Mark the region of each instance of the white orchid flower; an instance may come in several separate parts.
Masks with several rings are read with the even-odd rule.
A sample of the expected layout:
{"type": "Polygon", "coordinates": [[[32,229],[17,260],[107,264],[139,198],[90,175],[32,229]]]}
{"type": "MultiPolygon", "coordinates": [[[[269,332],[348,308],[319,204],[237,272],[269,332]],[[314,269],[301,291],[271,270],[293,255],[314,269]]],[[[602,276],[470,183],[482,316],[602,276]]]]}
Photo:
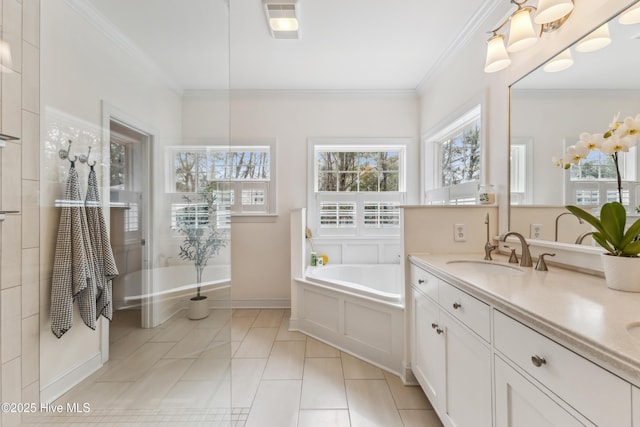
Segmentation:
{"type": "Polygon", "coordinates": [[[612,155],[617,152],[629,152],[629,147],[625,141],[625,138],[620,138],[614,134],[603,142],[600,149],[604,154],[608,155],[612,155]]]}
{"type": "Polygon", "coordinates": [[[631,137],[635,139],[639,136],[640,132],[640,115],[635,117],[637,118],[631,117],[627,117],[622,123],[619,127],[616,132],[620,137],[631,137]]]}
{"type": "Polygon", "coordinates": [[[619,128],[620,123],[619,118],[620,114],[619,112],[615,115],[614,116],[612,121],[609,125],[609,129],[610,131],[614,131],[619,128]]]}
{"type": "Polygon", "coordinates": [[[570,164],[564,162],[564,160],[559,154],[555,154],[557,155],[552,156],[552,162],[556,167],[560,167],[566,169],[570,167],[570,164]]]}
{"type": "Polygon", "coordinates": [[[580,133],[580,141],[576,143],[576,146],[585,147],[588,151],[595,150],[599,149],[602,143],[603,139],[603,134],[591,134],[586,132],[580,133]]]}
{"type": "Polygon", "coordinates": [[[578,164],[580,160],[584,159],[587,157],[589,150],[583,145],[576,144],[568,147],[567,152],[563,158],[565,164],[578,164]]]}

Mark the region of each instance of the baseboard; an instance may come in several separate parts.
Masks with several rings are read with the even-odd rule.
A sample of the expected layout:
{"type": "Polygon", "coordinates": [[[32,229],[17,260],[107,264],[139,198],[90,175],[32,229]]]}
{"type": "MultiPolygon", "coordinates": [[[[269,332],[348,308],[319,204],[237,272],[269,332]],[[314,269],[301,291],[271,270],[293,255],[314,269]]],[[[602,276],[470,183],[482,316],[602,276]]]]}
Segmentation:
{"type": "Polygon", "coordinates": [[[237,299],[233,298],[231,302],[231,306],[236,309],[251,308],[283,308],[287,309],[291,307],[291,299],[237,299]]]}
{"type": "Polygon", "coordinates": [[[41,403],[48,404],[54,401],[85,379],[90,375],[102,367],[101,357],[101,353],[98,353],[83,363],[62,374],[41,389],[40,394],[41,403]]]}

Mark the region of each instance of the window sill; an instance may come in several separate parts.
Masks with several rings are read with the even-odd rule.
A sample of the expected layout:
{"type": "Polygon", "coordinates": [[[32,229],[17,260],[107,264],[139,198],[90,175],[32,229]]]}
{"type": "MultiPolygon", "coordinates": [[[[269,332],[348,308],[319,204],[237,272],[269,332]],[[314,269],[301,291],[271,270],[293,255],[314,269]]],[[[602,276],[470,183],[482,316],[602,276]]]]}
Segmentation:
{"type": "Polygon", "coordinates": [[[231,214],[231,223],[272,223],[277,221],[279,214],[231,214]]]}

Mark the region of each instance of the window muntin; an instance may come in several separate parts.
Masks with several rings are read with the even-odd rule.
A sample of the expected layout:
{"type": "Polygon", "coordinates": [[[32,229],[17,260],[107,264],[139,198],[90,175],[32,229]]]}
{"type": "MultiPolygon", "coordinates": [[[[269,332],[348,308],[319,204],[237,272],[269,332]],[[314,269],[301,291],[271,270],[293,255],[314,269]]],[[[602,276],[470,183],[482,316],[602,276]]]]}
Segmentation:
{"type": "Polygon", "coordinates": [[[275,144],[268,145],[222,146],[185,146],[171,147],[168,151],[170,174],[167,191],[173,193],[196,193],[204,191],[213,191],[216,195],[219,204],[230,206],[232,214],[262,215],[275,213],[274,153],[275,144]]]}
{"type": "Polygon", "coordinates": [[[313,150],[314,189],[317,224],[321,234],[358,235],[380,234],[397,235],[400,227],[400,205],[405,199],[405,145],[380,145],[363,143],[356,145],[314,145],[313,150]]]}

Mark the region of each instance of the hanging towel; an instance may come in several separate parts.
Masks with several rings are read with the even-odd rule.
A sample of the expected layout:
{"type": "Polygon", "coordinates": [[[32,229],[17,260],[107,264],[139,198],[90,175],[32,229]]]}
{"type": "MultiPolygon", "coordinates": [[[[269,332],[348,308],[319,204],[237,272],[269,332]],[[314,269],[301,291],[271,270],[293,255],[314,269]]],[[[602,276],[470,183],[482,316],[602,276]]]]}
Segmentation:
{"type": "Polygon", "coordinates": [[[71,163],[64,194],[65,203],[61,208],[60,220],[55,250],[51,294],[51,326],[53,334],[59,338],[73,326],[73,302],[75,298],[78,302],[80,314],[85,324],[95,330],[95,284],[92,279],[93,271],[86,219],[79,188],[78,175],[73,161],[71,163]]]}
{"type": "Polygon", "coordinates": [[[113,310],[112,301],[112,280],[119,275],[116,265],[109,239],[109,231],[105,224],[104,217],[101,205],[96,175],[93,166],[90,166],[90,170],[88,181],[87,193],[85,202],[87,219],[96,275],[95,279],[98,293],[96,303],[96,317],[101,315],[112,321],[113,310]]]}

